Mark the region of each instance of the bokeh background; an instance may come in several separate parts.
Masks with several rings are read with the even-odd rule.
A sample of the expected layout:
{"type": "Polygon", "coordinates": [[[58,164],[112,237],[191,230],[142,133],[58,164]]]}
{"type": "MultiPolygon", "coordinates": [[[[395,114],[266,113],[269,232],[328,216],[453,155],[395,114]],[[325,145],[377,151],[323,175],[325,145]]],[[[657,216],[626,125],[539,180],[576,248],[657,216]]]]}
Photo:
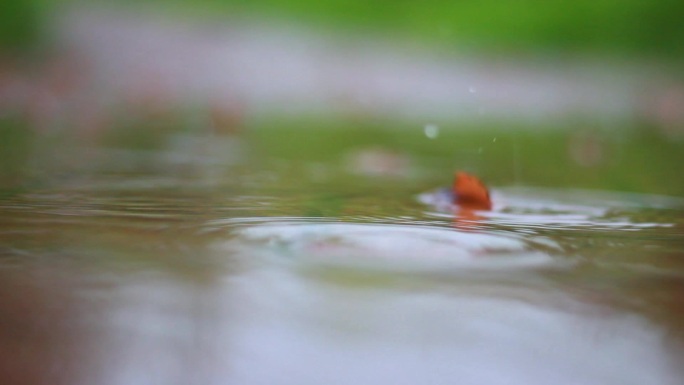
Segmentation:
{"type": "Polygon", "coordinates": [[[380,148],[380,157],[396,152],[449,158],[449,167],[472,168],[496,184],[527,184],[560,187],[582,187],[682,195],[684,184],[678,170],[684,133],[684,87],[682,71],[684,29],[680,24],[684,9],[680,1],[590,1],[560,2],[510,1],[229,1],[225,0],[84,2],[3,1],[0,24],[2,185],[10,189],[19,187],[42,169],[56,167],[67,173],[80,162],[62,151],[46,156],[46,149],[77,144],[87,147],[129,145],[154,146],[155,138],[176,130],[205,130],[207,121],[217,133],[248,135],[268,153],[313,160],[344,156],[350,147],[380,148]],[[49,159],[35,169],[35,156],[49,159]],[[290,134],[295,127],[307,134],[290,134]],[[437,134],[440,140],[421,140],[437,134]]]}

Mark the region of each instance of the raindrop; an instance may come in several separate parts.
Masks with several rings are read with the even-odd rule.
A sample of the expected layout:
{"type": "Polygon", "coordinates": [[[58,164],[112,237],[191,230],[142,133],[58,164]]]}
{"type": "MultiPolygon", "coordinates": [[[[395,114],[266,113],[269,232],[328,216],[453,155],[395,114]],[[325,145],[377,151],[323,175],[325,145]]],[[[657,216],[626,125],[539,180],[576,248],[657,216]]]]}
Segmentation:
{"type": "Polygon", "coordinates": [[[478,91],[477,90],[474,86],[470,86],[468,89],[469,93],[474,94],[478,91]]]}
{"type": "Polygon", "coordinates": [[[439,134],[439,128],[437,125],[433,124],[426,124],[424,127],[424,132],[427,138],[431,139],[435,139],[439,134]]]}
{"type": "Polygon", "coordinates": [[[496,142],[497,138],[498,137],[494,137],[492,142],[496,142]]]}
{"type": "Polygon", "coordinates": [[[480,155],[483,151],[483,147],[479,147],[478,152],[480,155]]]}

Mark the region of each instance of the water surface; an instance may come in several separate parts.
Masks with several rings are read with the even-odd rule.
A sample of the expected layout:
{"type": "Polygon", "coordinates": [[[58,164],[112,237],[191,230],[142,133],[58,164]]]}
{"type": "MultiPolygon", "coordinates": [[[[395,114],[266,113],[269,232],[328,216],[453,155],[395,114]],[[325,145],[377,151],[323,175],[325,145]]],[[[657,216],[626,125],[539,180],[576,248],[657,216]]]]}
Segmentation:
{"type": "Polygon", "coordinates": [[[684,200],[671,196],[547,187],[493,185],[494,210],[470,213],[453,206],[437,189],[450,182],[451,160],[438,170],[425,167],[437,160],[377,149],[343,149],[340,155],[316,160],[266,154],[250,138],[170,135],[148,149],[120,146],[74,147],[73,154],[80,161],[45,161],[46,151],[27,156],[18,175],[6,179],[0,206],[0,373],[12,383],[89,384],[404,384],[427,383],[499,384],[681,384],[684,265],[684,200]]]}

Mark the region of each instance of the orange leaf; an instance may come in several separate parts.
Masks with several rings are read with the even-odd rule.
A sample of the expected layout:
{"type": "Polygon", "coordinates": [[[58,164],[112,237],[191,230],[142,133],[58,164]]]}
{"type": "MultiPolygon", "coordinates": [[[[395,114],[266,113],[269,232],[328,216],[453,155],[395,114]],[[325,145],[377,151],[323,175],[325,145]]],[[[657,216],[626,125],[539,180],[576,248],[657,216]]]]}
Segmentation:
{"type": "Polygon", "coordinates": [[[486,186],[476,177],[464,172],[460,171],[456,173],[452,189],[454,196],[454,202],[464,208],[476,210],[490,210],[492,207],[492,203],[486,186]]]}

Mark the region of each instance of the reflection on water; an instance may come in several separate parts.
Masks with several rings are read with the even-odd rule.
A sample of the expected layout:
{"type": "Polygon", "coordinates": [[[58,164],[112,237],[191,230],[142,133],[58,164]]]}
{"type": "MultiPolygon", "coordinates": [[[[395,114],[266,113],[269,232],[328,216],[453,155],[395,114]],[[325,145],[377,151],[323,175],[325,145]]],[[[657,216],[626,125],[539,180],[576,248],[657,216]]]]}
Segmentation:
{"type": "Polygon", "coordinates": [[[405,224],[395,225],[341,223],[278,223],[272,217],[269,224],[251,226],[236,232],[237,238],[223,244],[221,248],[234,252],[246,252],[254,258],[261,254],[275,261],[289,260],[304,261],[308,264],[323,264],[388,269],[403,269],[414,272],[425,269],[443,271],[447,269],[476,269],[491,268],[502,269],[518,266],[550,264],[554,261],[551,256],[534,250],[532,242],[527,242],[520,237],[512,237],[500,234],[458,232],[448,228],[405,224]]]}
{"type": "Polygon", "coordinates": [[[13,384],[406,384],[425,383],[504,384],[681,384],[684,271],[684,203],[674,198],[547,189],[494,188],[494,211],[465,213],[456,209],[438,191],[419,194],[395,186],[386,190],[330,164],[311,165],[247,157],[242,143],[176,135],[159,149],[102,151],[89,169],[61,178],[38,179],[40,183],[4,194],[0,204],[0,376],[13,384]]]}
{"type": "Polygon", "coordinates": [[[408,280],[393,287],[356,288],[321,282],[302,282],[301,278],[277,271],[261,271],[245,277],[236,284],[247,296],[238,308],[242,317],[234,326],[237,330],[224,347],[241,359],[233,374],[237,383],[274,383],[284,374],[293,379],[292,383],[393,383],[442,382],[507,384],[548,383],[675,383],[662,333],[639,317],[613,313],[593,304],[581,302],[532,278],[529,285],[518,282],[503,283],[493,277],[456,275],[437,284],[408,280]]]}

